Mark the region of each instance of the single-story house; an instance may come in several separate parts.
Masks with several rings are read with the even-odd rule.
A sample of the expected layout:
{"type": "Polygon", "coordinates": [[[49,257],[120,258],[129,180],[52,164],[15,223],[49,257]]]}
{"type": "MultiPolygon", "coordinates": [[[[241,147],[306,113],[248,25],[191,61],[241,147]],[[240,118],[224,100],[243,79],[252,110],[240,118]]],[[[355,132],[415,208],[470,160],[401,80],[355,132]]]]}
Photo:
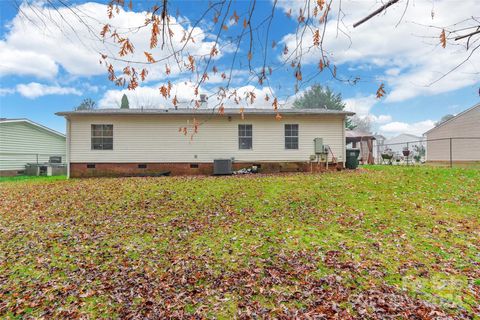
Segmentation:
{"type": "Polygon", "coordinates": [[[384,146],[389,149],[394,153],[401,155],[404,149],[408,147],[409,150],[413,152],[419,148],[424,148],[425,146],[424,137],[417,136],[412,134],[403,133],[393,137],[385,140],[384,146]]]}
{"type": "Polygon", "coordinates": [[[460,163],[464,162],[467,163],[480,161],[480,103],[479,103],[431,129],[424,134],[427,140],[426,157],[426,162],[439,163],[453,162],[460,163]]]}
{"type": "Polygon", "coordinates": [[[0,176],[7,176],[16,175],[24,172],[25,166],[29,163],[42,163],[49,162],[54,156],[57,162],[66,162],[66,139],[65,135],[28,119],[12,119],[0,118],[0,176]]]}
{"type": "Polygon", "coordinates": [[[321,163],[316,159],[315,138],[323,145],[328,145],[328,162],[330,166],[343,167],[345,160],[345,117],[354,114],[351,112],[320,109],[301,110],[297,109],[284,109],[280,111],[281,118],[271,109],[225,109],[222,115],[213,109],[103,109],[60,112],[56,114],[66,118],[68,172],[71,177],[118,175],[135,175],[169,171],[173,174],[213,174],[214,159],[232,159],[234,169],[250,166],[258,166],[261,172],[318,170],[321,163]]]}
{"type": "Polygon", "coordinates": [[[375,164],[374,154],[373,143],[375,139],[374,134],[357,130],[346,130],[346,142],[349,148],[356,148],[360,149],[359,159],[360,163],[365,164],[375,164]]]}

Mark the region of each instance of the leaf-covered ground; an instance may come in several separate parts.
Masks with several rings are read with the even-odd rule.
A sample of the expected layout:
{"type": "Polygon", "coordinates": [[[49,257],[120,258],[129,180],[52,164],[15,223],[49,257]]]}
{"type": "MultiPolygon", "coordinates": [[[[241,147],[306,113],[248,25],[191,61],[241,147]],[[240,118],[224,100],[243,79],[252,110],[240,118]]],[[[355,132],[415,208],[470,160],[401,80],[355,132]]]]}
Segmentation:
{"type": "Polygon", "coordinates": [[[373,167],[350,172],[272,176],[255,175],[239,177],[185,177],[18,181],[0,183],[0,318],[220,318],[292,318],[385,319],[479,318],[480,311],[480,171],[459,169],[384,167],[373,167]]]}

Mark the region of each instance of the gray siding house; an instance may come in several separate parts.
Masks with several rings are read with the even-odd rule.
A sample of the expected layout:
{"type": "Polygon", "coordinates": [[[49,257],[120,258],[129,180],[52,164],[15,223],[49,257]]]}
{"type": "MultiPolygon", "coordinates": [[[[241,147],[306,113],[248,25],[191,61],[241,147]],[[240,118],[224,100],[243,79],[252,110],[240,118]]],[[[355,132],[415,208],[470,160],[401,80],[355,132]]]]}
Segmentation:
{"type": "Polygon", "coordinates": [[[460,113],[454,117],[438,125],[425,133],[427,140],[427,148],[426,158],[427,162],[446,162],[450,161],[450,153],[452,158],[452,162],[463,163],[476,162],[480,161],[480,103],[460,113]]]}
{"type": "Polygon", "coordinates": [[[51,156],[62,157],[62,162],[65,162],[66,148],[66,140],[65,135],[42,125],[27,119],[0,119],[0,176],[16,175],[24,170],[27,163],[40,163],[49,162],[51,156]]]}

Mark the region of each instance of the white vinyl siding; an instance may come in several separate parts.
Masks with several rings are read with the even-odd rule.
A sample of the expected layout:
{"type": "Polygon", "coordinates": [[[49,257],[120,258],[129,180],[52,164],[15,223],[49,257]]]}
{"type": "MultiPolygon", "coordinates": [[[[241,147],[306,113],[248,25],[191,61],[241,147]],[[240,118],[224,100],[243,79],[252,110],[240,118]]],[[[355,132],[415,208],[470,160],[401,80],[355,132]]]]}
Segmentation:
{"type": "Polygon", "coordinates": [[[62,156],[62,162],[66,162],[66,145],[65,138],[42,129],[26,122],[6,122],[0,123],[0,171],[7,170],[21,170],[25,169],[25,164],[30,163],[43,162],[48,162],[50,156],[62,156]]]}
{"type": "MultiPolygon", "coordinates": [[[[426,135],[427,140],[461,137],[478,137],[478,139],[464,139],[466,140],[456,139],[452,139],[452,157],[453,161],[480,161],[480,106],[478,106],[464,113],[440,126],[431,130],[426,135]]],[[[450,143],[449,139],[443,140],[427,141],[426,155],[427,161],[449,161],[450,157],[450,143]]]]}
{"type": "Polygon", "coordinates": [[[322,137],[325,144],[330,145],[338,161],[344,162],[344,131],[342,115],[309,115],[303,116],[283,115],[282,120],[277,121],[274,116],[247,115],[243,121],[239,116],[196,116],[196,121],[201,123],[196,134],[191,137],[193,116],[163,115],[141,115],[129,116],[98,115],[94,116],[71,116],[70,135],[70,163],[123,163],[136,162],[140,163],[157,162],[210,162],[218,158],[233,158],[239,162],[266,161],[309,161],[310,155],[314,154],[313,138],[322,137]],[[114,128],[113,150],[91,150],[91,124],[112,123],[114,128]],[[283,126],[287,123],[299,124],[299,149],[285,150],[285,131],[283,126]],[[245,150],[239,149],[238,124],[251,124],[254,132],[251,149],[245,150]],[[178,128],[189,127],[186,137],[178,128]]]}

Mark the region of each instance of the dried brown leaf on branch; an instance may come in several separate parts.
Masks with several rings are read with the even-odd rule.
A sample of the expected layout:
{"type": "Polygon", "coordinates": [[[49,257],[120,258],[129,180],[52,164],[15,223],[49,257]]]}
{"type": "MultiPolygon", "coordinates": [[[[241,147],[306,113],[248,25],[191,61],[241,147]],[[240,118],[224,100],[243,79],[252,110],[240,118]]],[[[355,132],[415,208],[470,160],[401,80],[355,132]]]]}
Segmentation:
{"type": "Polygon", "coordinates": [[[104,38],[105,38],[106,35],[109,31],[110,33],[110,26],[109,24],[105,24],[103,27],[101,32],[100,33],[101,37],[104,38]]]}
{"type": "Polygon", "coordinates": [[[248,25],[248,22],[246,18],[244,18],[243,24],[243,28],[246,29],[248,25]]]}
{"type": "Polygon", "coordinates": [[[122,57],[130,53],[133,54],[134,52],[134,47],[132,43],[130,42],[128,38],[124,38],[126,39],[121,39],[120,43],[122,44],[119,53],[120,56],[122,57]]]}
{"type": "Polygon", "coordinates": [[[143,80],[144,82],[148,74],[148,70],[144,68],[143,68],[140,74],[142,82],[143,80]]]}
{"type": "Polygon", "coordinates": [[[148,62],[151,63],[155,63],[156,61],[153,57],[151,53],[145,52],[144,53],[146,57],[148,62]]]}
{"type": "Polygon", "coordinates": [[[250,100],[250,104],[253,104],[256,98],[256,94],[252,91],[248,93],[247,92],[247,96],[249,96],[250,100]]]}
{"type": "Polygon", "coordinates": [[[291,18],[292,14],[292,9],[291,8],[286,12],[286,16],[289,18],[291,18]]]}
{"type": "Polygon", "coordinates": [[[274,109],[274,111],[277,111],[278,109],[278,101],[277,97],[274,97],[274,99],[272,105],[274,109]]]}
{"type": "Polygon", "coordinates": [[[320,10],[323,10],[323,8],[325,4],[325,0],[317,0],[317,5],[319,6],[320,10]]]}
{"type": "Polygon", "coordinates": [[[159,88],[161,95],[165,98],[167,98],[168,94],[168,90],[166,86],[164,85],[163,85],[159,88]]]}
{"type": "Polygon", "coordinates": [[[222,103],[219,108],[218,111],[220,115],[224,115],[225,108],[223,103],[222,103]]]}
{"type": "Polygon", "coordinates": [[[379,88],[377,89],[376,96],[377,99],[381,99],[386,93],[385,89],[384,88],[384,84],[382,84],[384,83],[380,84],[379,88]]]}
{"type": "Polygon", "coordinates": [[[314,32],[313,37],[313,42],[314,46],[318,47],[320,44],[320,31],[318,29],[314,32]]]}
{"type": "Polygon", "coordinates": [[[111,3],[109,3],[107,7],[107,15],[109,19],[112,19],[114,15],[113,14],[113,4],[111,3]]]}
{"type": "Polygon", "coordinates": [[[302,79],[302,75],[301,68],[300,64],[298,64],[295,72],[295,77],[297,81],[301,81],[302,79]]]}
{"type": "Polygon", "coordinates": [[[172,100],[172,104],[176,107],[178,104],[178,100],[176,95],[175,95],[172,100]]]}
{"type": "Polygon", "coordinates": [[[217,48],[216,49],[216,45],[214,45],[211,50],[210,52],[210,56],[213,56],[211,57],[218,55],[218,51],[219,52],[217,48]]]}
{"type": "Polygon", "coordinates": [[[236,11],[235,10],[231,18],[229,19],[232,20],[233,20],[235,24],[237,24],[239,20],[240,17],[238,15],[236,11]]]}
{"type": "Polygon", "coordinates": [[[153,23],[152,26],[151,36],[150,43],[150,48],[152,49],[156,47],[158,43],[158,36],[160,32],[159,30],[159,26],[160,22],[158,19],[159,18],[155,18],[153,23]]]}
{"type": "Polygon", "coordinates": [[[108,74],[108,78],[110,81],[114,81],[116,78],[113,66],[112,64],[109,64],[107,70],[108,74]]]}
{"type": "Polygon", "coordinates": [[[447,43],[446,34],[444,29],[443,29],[440,35],[440,42],[443,48],[445,48],[447,43]]]}
{"type": "Polygon", "coordinates": [[[195,60],[193,56],[189,55],[188,58],[189,65],[188,63],[187,68],[193,72],[195,71],[195,60]]]}

